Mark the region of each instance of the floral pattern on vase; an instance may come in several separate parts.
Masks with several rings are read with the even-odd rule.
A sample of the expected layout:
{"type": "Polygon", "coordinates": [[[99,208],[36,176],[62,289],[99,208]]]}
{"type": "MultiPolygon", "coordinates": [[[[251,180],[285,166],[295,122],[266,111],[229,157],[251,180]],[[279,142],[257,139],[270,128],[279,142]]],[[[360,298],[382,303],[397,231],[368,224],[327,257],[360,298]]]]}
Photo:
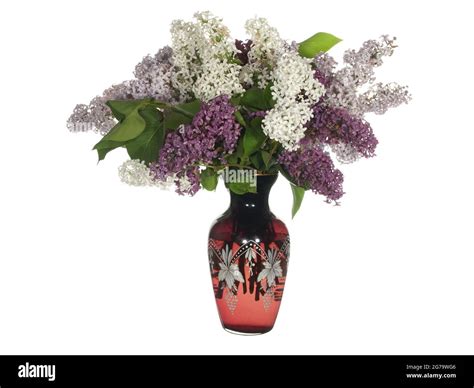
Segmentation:
{"type": "MultiPolygon", "coordinates": [[[[251,240],[241,245],[212,239],[209,240],[209,259],[214,291],[218,307],[224,302],[228,313],[232,316],[239,313],[239,303],[243,304],[242,313],[248,320],[248,304],[253,303],[252,313],[271,314],[270,320],[277,314],[282,297],[288,265],[290,243],[288,237],[282,242],[271,242],[266,249],[265,244],[251,240]]],[[[220,310],[221,320],[223,315],[220,310]]]]}

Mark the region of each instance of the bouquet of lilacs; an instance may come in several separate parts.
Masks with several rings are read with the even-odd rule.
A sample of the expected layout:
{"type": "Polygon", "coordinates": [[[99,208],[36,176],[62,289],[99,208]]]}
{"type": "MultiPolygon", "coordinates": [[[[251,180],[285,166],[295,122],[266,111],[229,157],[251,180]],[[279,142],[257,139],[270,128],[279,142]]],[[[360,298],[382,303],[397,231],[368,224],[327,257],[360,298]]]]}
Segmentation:
{"type": "MultiPolygon", "coordinates": [[[[135,68],[134,79],[113,86],[87,104],[77,105],[68,121],[68,128],[73,131],[94,130],[105,136],[94,146],[101,160],[113,149],[125,147],[130,157],[118,170],[121,180],[131,185],[174,187],[179,194],[193,195],[201,188],[215,190],[219,174],[225,169],[247,169],[282,174],[290,181],[294,199],[293,214],[298,210],[306,189],[322,195],[330,202],[337,203],[343,194],[343,174],[335,167],[332,157],[345,164],[375,155],[377,140],[370,125],[364,118],[367,113],[383,114],[390,108],[407,102],[410,98],[407,88],[394,83],[384,84],[375,82],[374,69],[383,63],[383,58],[392,55],[396,41],[387,36],[365,42],[360,49],[345,51],[342,67],[326,52],[341,40],[330,34],[318,33],[300,44],[286,42],[264,18],[249,19],[244,25],[250,39],[234,41],[220,19],[205,11],[195,14],[194,22],[174,21],[171,27],[172,44],[163,48],[154,56],[146,56],[135,68]]],[[[227,187],[238,195],[258,190],[247,182],[226,182],[227,187]]]]}

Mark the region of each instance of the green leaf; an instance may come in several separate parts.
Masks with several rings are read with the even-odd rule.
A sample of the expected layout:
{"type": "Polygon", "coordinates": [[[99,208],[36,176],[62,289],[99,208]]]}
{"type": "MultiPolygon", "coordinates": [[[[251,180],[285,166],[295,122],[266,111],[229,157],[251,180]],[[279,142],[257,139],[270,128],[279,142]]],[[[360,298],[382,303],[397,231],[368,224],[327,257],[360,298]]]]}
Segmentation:
{"type": "Polygon", "coordinates": [[[248,193],[255,193],[258,191],[257,190],[256,186],[252,186],[250,183],[246,182],[228,182],[227,184],[226,182],[226,187],[234,193],[240,195],[248,193]]]}
{"type": "Polygon", "coordinates": [[[115,116],[120,122],[111,129],[109,133],[102,138],[94,147],[99,156],[99,161],[103,160],[110,151],[122,146],[126,146],[129,155],[135,159],[139,159],[149,161],[152,153],[156,152],[154,159],[157,155],[156,147],[151,146],[154,144],[151,130],[156,129],[156,122],[161,121],[162,117],[161,113],[153,107],[151,100],[131,100],[129,101],[108,101],[107,103],[115,116]],[[144,132],[148,132],[143,137],[144,132]]]}
{"type": "Polygon", "coordinates": [[[194,100],[194,101],[187,103],[180,104],[170,107],[164,111],[164,129],[175,130],[181,125],[190,123],[195,115],[200,109],[201,105],[201,100],[194,100]]]}
{"type": "Polygon", "coordinates": [[[144,99],[140,100],[110,100],[105,103],[111,110],[115,118],[116,118],[120,121],[124,119],[126,116],[130,114],[135,110],[143,106],[151,101],[150,99],[144,99]]]}
{"type": "Polygon", "coordinates": [[[235,96],[231,97],[230,102],[233,106],[238,106],[240,105],[241,97],[243,97],[239,94],[237,95],[233,95],[235,96]]]}
{"type": "Polygon", "coordinates": [[[268,151],[262,150],[261,153],[262,160],[266,168],[270,167],[271,155],[268,151]]]}
{"type": "Polygon", "coordinates": [[[249,156],[260,149],[261,145],[265,142],[266,136],[263,131],[261,126],[262,118],[254,118],[251,122],[247,128],[244,133],[243,140],[243,144],[244,156],[249,156]]]}
{"type": "Polygon", "coordinates": [[[264,90],[264,96],[263,94],[264,102],[265,106],[269,107],[266,109],[270,109],[274,107],[275,103],[274,99],[273,101],[273,96],[271,88],[272,88],[273,84],[273,83],[269,82],[264,90]]]}
{"type": "Polygon", "coordinates": [[[327,51],[335,45],[341,41],[341,39],[329,33],[319,32],[299,44],[298,49],[300,55],[307,58],[314,58],[318,53],[327,51]]]}
{"type": "Polygon", "coordinates": [[[294,217],[300,208],[304,197],[305,191],[305,189],[303,188],[290,183],[291,189],[292,189],[293,199],[292,214],[292,218],[295,218],[294,217]]]}
{"type": "Polygon", "coordinates": [[[164,118],[163,125],[166,130],[175,130],[181,125],[185,124],[189,124],[192,120],[192,119],[180,113],[175,111],[170,110],[165,112],[164,113],[164,118]]]}
{"type": "Polygon", "coordinates": [[[165,132],[163,125],[163,116],[154,106],[148,106],[140,111],[141,116],[145,119],[146,127],[142,134],[130,141],[126,145],[127,151],[131,159],[138,159],[143,161],[147,164],[157,159],[160,150],[164,142],[165,132]]]}
{"type": "Polygon", "coordinates": [[[274,105],[271,92],[271,85],[269,85],[264,89],[252,88],[247,90],[242,96],[240,103],[250,109],[258,111],[271,109],[274,105]]]}
{"type": "Polygon", "coordinates": [[[120,121],[108,134],[104,136],[103,140],[107,140],[120,142],[124,142],[135,138],[145,130],[146,123],[142,116],[139,114],[139,110],[149,104],[150,100],[132,100],[128,101],[108,101],[107,104],[111,109],[115,117],[120,121]]]}
{"type": "Polygon", "coordinates": [[[292,184],[296,186],[298,186],[294,180],[292,178],[280,164],[279,166],[279,172],[292,184]]]}
{"type": "Polygon", "coordinates": [[[233,153],[227,156],[225,156],[226,159],[229,164],[238,164],[239,160],[239,157],[236,152],[233,153]]]}
{"type": "Polygon", "coordinates": [[[143,160],[148,163],[156,159],[164,141],[164,137],[166,133],[166,129],[174,130],[182,124],[188,124],[199,110],[201,106],[201,102],[197,100],[187,103],[171,106],[166,103],[149,99],[142,100],[112,100],[107,103],[115,117],[119,120],[118,124],[94,146],[99,155],[99,161],[105,158],[106,154],[117,147],[126,146],[129,154],[131,158],[143,160]],[[156,109],[161,108],[163,113],[156,109]]]}
{"type": "Polygon", "coordinates": [[[201,172],[200,177],[200,182],[204,189],[211,191],[215,190],[218,182],[218,177],[217,173],[214,169],[210,168],[206,168],[205,170],[201,172]]]}
{"type": "Polygon", "coordinates": [[[250,157],[250,161],[252,162],[253,167],[257,170],[263,170],[265,166],[262,158],[261,151],[255,153],[250,157]]]}
{"type": "Polygon", "coordinates": [[[97,145],[93,148],[97,150],[99,158],[99,161],[103,160],[107,154],[109,152],[115,149],[124,145],[124,143],[123,142],[119,142],[103,140],[96,144],[97,145]]]}
{"type": "Polygon", "coordinates": [[[292,191],[293,196],[292,217],[294,217],[300,208],[302,202],[304,197],[304,193],[307,189],[306,187],[302,187],[297,185],[292,178],[280,164],[279,168],[279,172],[289,181],[292,191]]]}
{"type": "Polygon", "coordinates": [[[185,114],[189,115],[194,116],[200,111],[202,102],[198,99],[192,101],[187,103],[177,104],[174,108],[174,109],[179,110],[185,114]]]}
{"type": "Polygon", "coordinates": [[[240,111],[237,110],[235,113],[235,116],[239,124],[245,128],[247,125],[247,124],[240,111]]]}
{"type": "Polygon", "coordinates": [[[244,154],[244,150],[243,141],[244,137],[242,136],[240,136],[239,140],[238,140],[236,149],[232,155],[236,155],[238,158],[242,158],[244,154]]]}

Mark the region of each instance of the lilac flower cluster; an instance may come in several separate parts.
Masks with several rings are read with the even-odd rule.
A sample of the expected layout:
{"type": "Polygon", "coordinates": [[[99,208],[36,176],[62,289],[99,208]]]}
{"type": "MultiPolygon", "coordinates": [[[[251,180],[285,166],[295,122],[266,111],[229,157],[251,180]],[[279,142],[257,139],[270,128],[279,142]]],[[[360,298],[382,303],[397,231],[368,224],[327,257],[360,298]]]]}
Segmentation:
{"type": "MultiPolygon", "coordinates": [[[[190,179],[195,179],[193,174],[188,175],[189,169],[195,170],[196,164],[211,164],[216,158],[224,162],[222,155],[233,153],[242,129],[234,116],[236,109],[231,103],[228,96],[222,95],[202,105],[201,109],[194,117],[191,124],[182,126],[176,131],[168,134],[157,162],[151,164],[150,168],[156,179],[162,181],[174,174],[186,176],[190,179]]],[[[187,192],[179,188],[178,192],[187,192]]],[[[193,190],[186,193],[193,195],[193,190]]]]}
{"type": "Polygon", "coordinates": [[[136,65],[134,73],[135,79],[130,82],[130,91],[134,99],[153,98],[161,101],[170,102],[176,102],[178,99],[178,94],[172,87],[171,79],[173,62],[173,50],[166,45],[153,56],[147,55],[142,61],[136,65]]]}
{"type": "Polygon", "coordinates": [[[359,96],[358,100],[359,110],[365,113],[373,113],[381,115],[385,113],[390,108],[398,106],[409,101],[411,97],[406,86],[401,86],[395,83],[382,84],[381,82],[374,85],[367,91],[359,96]]]}
{"type": "MultiPolygon", "coordinates": [[[[172,47],[165,47],[153,56],[148,55],[135,67],[134,78],[107,89],[88,104],[77,105],[66,124],[71,131],[96,131],[105,136],[117,122],[106,104],[110,100],[134,100],[151,99],[167,109],[179,109],[179,103],[201,103],[201,108],[189,124],[166,128],[164,143],[150,159],[148,147],[129,153],[135,158],[121,165],[119,172],[122,181],[132,185],[175,187],[179,194],[193,195],[203,186],[211,189],[199,168],[211,168],[216,174],[230,165],[246,169],[263,169],[273,174],[281,169],[292,183],[325,196],[328,201],[338,201],[343,194],[343,176],[333,163],[351,163],[362,157],[374,157],[378,142],[369,123],[365,118],[366,113],[384,114],[388,109],[408,102],[411,98],[406,87],[393,83],[377,83],[374,72],[396,49],[395,39],[385,35],[379,39],[366,41],[359,49],[345,51],[341,67],[328,53],[317,53],[314,49],[323,37],[331,45],[341,40],[333,36],[316,34],[300,44],[282,39],[278,31],[264,18],[255,17],[244,23],[248,38],[234,40],[221,19],[208,12],[197,12],[193,21],[175,20],[171,27],[172,47]],[[254,122],[265,138],[253,145],[244,134],[254,129],[254,122]],[[268,87],[271,93],[272,103],[262,98],[262,92],[268,87]],[[234,152],[240,138],[244,142],[243,155],[234,152]],[[235,115],[238,111],[240,121],[253,122],[247,130],[240,125],[235,115]],[[239,107],[230,103],[233,98],[240,101],[239,107]]],[[[144,130],[136,139],[138,145],[150,133],[144,130]]],[[[117,125],[117,131],[132,132],[128,125],[117,125]]],[[[108,138],[98,144],[107,146],[108,138]]]]}
{"type": "Polygon", "coordinates": [[[367,113],[372,112],[379,114],[383,114],[389,109],[408,102],[411,98],[406,87],[391,83],[386,85],[378,84],[373,85],[375,78],[375,68],[382,65],[384,57],[392,55],[395,48],[395,38],[383,36],[378,40],[367,40],[359,50],[347,50],[344,55],[344,62],[345,66],[340,69],[336,70],[337,62],[326,53],[316,56],[313,62],[315,66],[315,76],[326,88],[325,100],[328,105],[345,109],[351,114],[360,117],[367,113]],[[368,91],[361,94],[359,89],[365,85],[369,85],[368,91]]]}
{"type": "Polygon", "coordinates": [[[378,142],[369,123],[363,119],[352,115],[342,108],[335,108],[319,103],[313,107],[313,117],[308,125],[307,135],[325,144],[334,145],[342,143],[348,146],[361,156],[366,157],[370,157],[374,156],[376,147],[378,142]]]}
{"type": "MultiPolygon", "coordinates": [[[[199,167],[191,167],[182,171],[175,176],[176,192],[181,195],[188,195],[192,196],[197,193],[200,189],[200,172],[199,167]]],[[[154,169],[151,169],[153,174],[154,169]]]]}
{"type": "Polygon", "coordinates": [[[330,156],[327,152],[324,151],[320,144],[308,138],[304,138],[300,143],[300,147],[294,151],[290,151],[284,150],[280,155],[278,161],[298,186],[310,189],[316,194],[320,194],[326,197],[328,201],[336,201],[341,198],[344,193],[342,188],[343,178],[342,172],[335,168],[330,156]]]}
{"type": "Polygon", "coordinates": [[[93,98],[89,104],[78,104],[74,109],[72,114],[68,120],[67,126],[70,131],[76,132],[80,132],[92,130],[105,135],[116,123],[109,108],[105,105],[108,100],[119,100],[153,98],[168,102],[176,102],[176,92],[173,91],[171,84],[172,58],[173,50],[167,46],[159,50],[155,56],[147,56],[136,66],[134,74],[136,78],[111,87],[105,90],[102,95],[93,98]]]}
{"type": "Polygon", "coordinates": [[[337,70],[337,62],[327,53],[317,55],[313,61],[315,70],[314,76],[326,89],[326,93],[323,97],[313,108],[313,118],[308,124],[308,135],[321,143],[329,146],[341,163],[351,163],[362,157],[373,157],[378,142],[369,123],[364,119],[364,115],[368,113],[383,114],[389,109],[408,102],[411,98],[406,87],[393,83],[386,84],[378,83],[374,84],[375,78],[375,68],[382,65],[384,57],[392,55],[396,46],[395,39],[383,35],[379,40],[367,40],[359,50],[347,50],[344,55],[344,66],[337,70]]]}
{"type": "Polygon", "coordinates": [[[67,128],[73,132],[77,132],[94,131],[104,135],[114,126],[116,122],[106,102],[111,99],[124,100],[132,98],[129,86],[125,81],[122,84],[114,85],[104,91],[102,95],[93,98],[88,105],[84,104],[77,104],[67,122],[67,128]]]}

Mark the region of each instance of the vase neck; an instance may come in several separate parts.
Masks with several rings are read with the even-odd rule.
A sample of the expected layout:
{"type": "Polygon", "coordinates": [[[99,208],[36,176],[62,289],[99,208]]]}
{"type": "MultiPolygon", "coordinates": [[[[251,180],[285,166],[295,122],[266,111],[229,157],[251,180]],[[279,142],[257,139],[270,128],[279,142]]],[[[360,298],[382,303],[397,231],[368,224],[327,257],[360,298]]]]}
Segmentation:
{"type": "Polygon", "coordinates": [[[258,175],[257,180],[256,193],[236,194],[231,191],[230,192],[231,201],[229,210],[234,214],[237,215],[252,217],[258,217],[266,214],[270,214],[270,210],[268,202],[269,195],[271,188],[279,175],[258,175]]]}

